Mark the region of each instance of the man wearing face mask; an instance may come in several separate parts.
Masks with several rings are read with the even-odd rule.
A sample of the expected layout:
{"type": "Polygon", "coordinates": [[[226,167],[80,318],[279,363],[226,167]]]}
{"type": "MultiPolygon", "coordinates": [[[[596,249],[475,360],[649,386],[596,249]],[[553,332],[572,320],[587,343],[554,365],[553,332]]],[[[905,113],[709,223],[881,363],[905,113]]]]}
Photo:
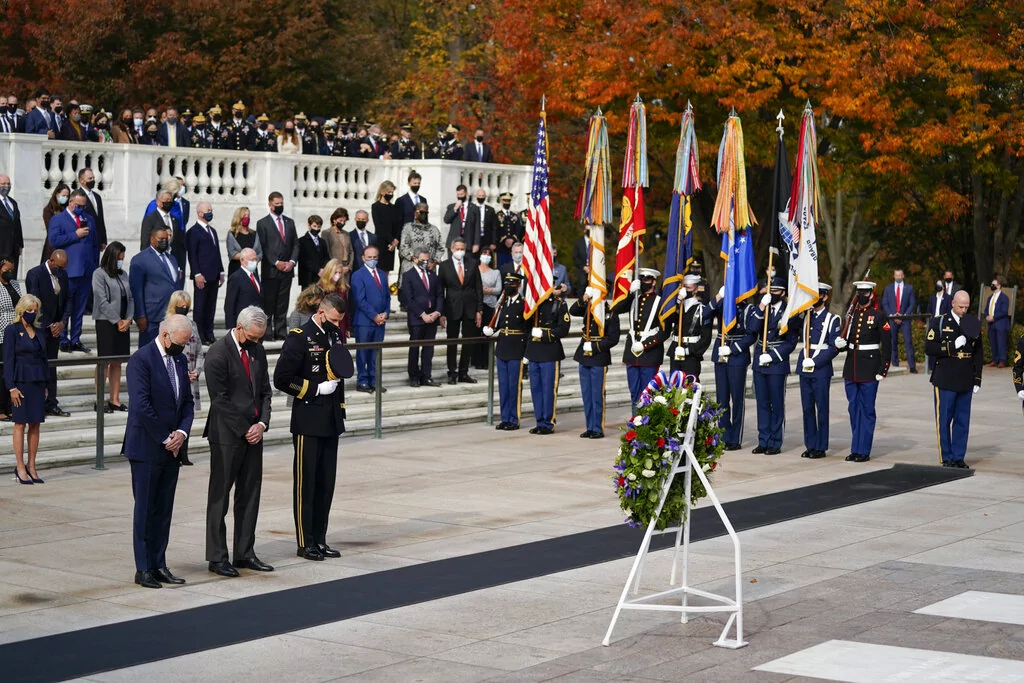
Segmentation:
{"type": "Polygon", "coordinates": [[[456,201],[447,206],[443,220],[449,227],[446,244],[449,249],[455,239],[460,238],[464,241],[470,254],[476,253],[479,249],[480,223],[480,214],[477,207],[470,204],[468,200],[468,190],[465,185],[461,184],[456,187],[456,201]]]}
{"type": "Polygon", "coordinates": [[[838,353],[834,342],[839,337],[841,321],[839,317],[827,311],[832,287],[822,281],[819,285],[819,298],[812,310],[803,315],[801,327],[803,338],[797,361],[803,417],[804,442],[806,450],[802,453],[802,457],[816,459],[825,457],[829,441],[829,394],[833,371],[832,361],[838,353]]]}
{"type": "Polygon", "coordinates": [[[91,223],[95,229],[99,249],[101,253],[107,246],[107,235],[102,197],[96,190],[96,179],[93,170],[88,167],[82,167],[77,174],[80,188],[84,190],[88,201],[85,207],[86,211],[92,219],[91,223]]]}
{"type": "Polygon", "coordinates": [[[12,182],[8,175],[0,174],[0,254],[12,257],[16,270],[24,247],[24,240],[20,208],[17,201],[11,196],[12,182]]]}
{"type": "Polygon", "coordinates": [[[962,289],[961,285],[955,282],[952,270],[944,271],[941,283],[946,294],[951,297],[958,291],[962,289]]]}
{"type": "Polygon", "coordinates": [[[228,279],[225,301],[225,323],[227,328],[233,328],[236,324],[239,313],[244,309],[251,306],[263,307],[263,286],[257,273],[259,261],[256,252],[251,248],[244,248],[239,253],[239,262],[241,267],[233,272],[228,279]]]}
{"type": "Polygon", "coordinates": [[[194,118],[189,140],[191,148],[204,149],[210,149],[214,148],[214,137],[207,125],[207,119],[200,111],[194,118]]]}
{"type": "Polygon", "coordinates": [[[478,226],[479,230],[474,254],[484,248],[490,248],[493,254],[496,248],[497,215],[493,207],[486,203],[487,193],[484,188],[478,188],[475,194],[475,208],[478,214],[478,226]]]}
{"type": "Polygon", "coordinates": [[[484,130],[479,128],[475,132],[475,138],[473,142],[466,146],[464,157],[466,161],[482,163],[493,163],[493,157],[490,145],[484,142],[484,130]]]}
{"type": "Polygon", "coordinates": [[[166,119],[158,128],[157,141],[160,146],[180,148],[190,147],[189,134],[184,125],[179,122],[178,111],[173,107],[169,107],[166,111],[166,119]]]}
{"type": "Polygon", "coordinates": [[[401,208],[403,225],[413,222],[417,205],[422,202],[426,205],[427,201],[420,193],[422,180],[421,175],[415,171],[411,171],[407,179],[409,190],[397,199],[396,204],[401,208]]]}
{"type": "Polygon", "coordinates": [[[257,222],[257,235],[263,250],[263,259],[262,270],[264,281],[264,308],[270,321],[270,329],[275,339],[284,340],[287,334],[287,318],[290,288],[294,277],[294,269],[298,259],[298,245],[295,225],[292,219],[284,214],[283,195],[279,192],[272,192],[268,197],[269,214],[257,222]]]}
{"type": "Polygon", "coordinates": [[[521,278],[513,273],[503,277],[503,292],[491,321],[483,329],[483,334],[489,337],[497,335],[494,353],[499,392],[500,420],[495,429],[513,431],[520,429],[523,365],[528,339],[529,322],[525,316],[525,303],[520,293],[521,278]]]}
{"type": "MultiPolygon", "coordinates": [[[[66,252],[60,249],[55,249],[46,262],[29,270],[25,279],[27,292],[39,298],[41,303],[37,320],[40,333],[45,341],[46,358],[52,360],[58,357],[61,336],[64,331],[64,321],[67,308],[69,289],[68,278],[66,274],[67,258],[66,252]]],[[[57,393],[57,376],[56,367],[50,366],[46,397],[46,414],[65,418],[70,414],[60,408],[57,393]]]]}
{"type": "Polygon", "coordinates": [[[189,385],[187,362],[182,352],[191,335],[191,323],[184,316],[174,314],[159,323],[159,334],[133,354],[127,365],[129,408],[122,453],[130,461],[134,499],[133,541],[136,570],[134,582],[144,588],[160,589],[163,584],[184,584],[185,580],[173,575],[167,566],[165,555],[168,546],[174,500],[180,465],[179,454],[189,436],[194,416],[194,401],[189,385]]]}
{"type": "MultiPolygon", "coordinates": [[[[482,284],[478,268],[467,260],[466,243],[462,238],[456,238],[451,245],[451,258],[440,264],[438,271],[444,298],[444,311],[440,323],[447,329],[447,339],[465,338],[478,336],[482,320],[483,301],[482,284]]],[[[453,385],[459,382],[473,384],[477,381],[470,376],[468,371],[474,347],[463,345],[461,356],[457,345],[453,344],[447,347],[448,384],[453,385]]]]}
{"type": "Polygon", "coordinates": [[[641,393],[657,373],[665,355],[664,342],[670,335],[658,316],[661,299],[657,291],[657,281],[661,274],[654,268],[640,268],[638,272],[639,279],[632,281],[629,295],[611,310],[614,315],[620,315],[624,310],[629,310],[629,325],[626,335],[626,344],[622,361],[627,367],[627,379],[633,406],[637,405],[641,393]]]}
{"type": "Polygon", "coordinates": [[[344,141],[339,141],[337,137],[337,124],[332,120],[328,120],[324,125],[324,138],[320,145],[319,155],[338,157],[346,155],[346,146],[344,141]]]}
{"type": "Polygon", "coordinates": [[[786,334],[780,332],[780,325],[784,318],[786,308],[783,298],[786,291],[786,283],[781,277],[770,280],[770,292],[762,296],[758,306],[749,306],[746,326],[756,334],[753,347],[756,360],[753,370],[753,382],[757,411],[758,446],[751,453],[773,455],[780,454],[784,436],[786,376],[790,374],[789,356],[795,348],[799,333],[796,325],[789,325],[786,334]]]}
{"type": "Polygon", "coordinates": [[[399,255],[401,260],[399,285],[403,282],[405,274],[416,262],[420,253],[425,252],[430,255],[430,262],[429,267],[433,268],[445,258],[445,252],[440,230],[429,222],[429,208],[424,199],[416,205],[415,219],[403,226],[399,247],[399,255]]]}
{"type": "Polygon", "coordinates": [[[558,294],[553,294],[537,305],[533,315],[528,318],[531,326],[525,354],[529,367],[530,386],[536,426],[530,430],[530,434],[547,435],[553,434],[557,413],[557,394],[561,360],[565,357],[562,340],[570,331],[570,317],[564,300],[558,294]]]}
{"type": "Polygon", "coordinates": [[[363,252],[368,247],[377,247],[377,238],[375,234],[366,230],[369,218],[367,212],[361,209],[355,213],[355,226],[353,230],[349,232],[349,238],[352,245],[353,255],[353,262],[357,264],[363,263],[363,252]]]}
{"type": "Polygon", "coordinates": [[[229,149],[230,141],[230,134],[223,122],[223,113],[218,104],[209,109],[207,113],[209,120],[208,130],[212,139],[210,149],[229,149]]]}
{"type": "MultiPolygon", "coordinates": [[[[522,242],[525,236],[524,225],[519,214],[511,210],[511,203],[514,195],[510,192],[505,192],[500,195],[501,208],[496,214],[495,234],[497,261],[496,265],[500,269],[512,262],[512,248],[515,243],[522,242]]],[[[581,281],[586,283],[586,277],[581,281]]]]}
{"type": "Polygon", "coordinates": [[[178,289],[183,289],[185,267],[187,256],[185,241],[185,233],[182,229],[179,217],[181,211],[180,206],[176,204],[173,191],[167,189],[162,189],[157,194],[154,200],[147,208],[148,213],[143,217],[140,233],[140,251],[144,251],[151,243],[151,233],[158,228],[168,229],[170,245],[168,254],[177,266],[178,273],[176,279],[179,285],[178,289]]]}
{"type": "Polygon", "coordinates": [[[294,122],[296,133],[301,143],[301,153],[308,155],[319,155],[319,143],[316,137],[308,126],[308,118],[302,111],[294,117],[294,122]]]}
{"type": "Polygon", "coordinates": [[[693,274],[686,274],[683,279],[683,286],[679,289],[677,300],[682,309],[682,315],[674,314],[664,322],[672,332],[667,353],[670,360],[670,367],[673,371],[678,370],[699,379],[704,354],[710,345],[712,334],[710,313],[699,299],[697,293],[697,287],[701,278],[693,274]]]}
{"type": "Polygon", "coordinates": [[[319,215],[310,215],[307,220],[307,233],[299,238],[298,274],[299,287],[304,288],[317,281],[324,266],[330,258],[329,248],[326,241],[321,235],[323,220],[319,215]]]}
{"type": "Polygon", "coordinates": [[[178,264],[170,253],[170,232],[165,226],[157,226],[150,234],[150,242],[148,247],[142,250],[131,259],[129,271],[129,281],[135,308],[136,322],[139,329],[139,347],[141,348],[157,336],[159,323],[164,319],[170,298],[174,291],[178,290],[178,264]]]}
{"type": "Polygon", "coordinates": [[[239,151],[248,151],[253,149],[255,132],[248,122],[244,120],[246,109],[245,104],[240,101],[232,105],[232,118],[226,127],[227,129],[227,144],[226,148],[239,151]]]}
{"type": "Polygon", "coordinates": [[[846,457],[846,461],[857,462],[869,461],[876,419],[875,405],[879,383],[888,373],[891,356],[891,327],[884,313],[877,304],[874,291],[875,283],[867,281],[854,282],[855,299],[846,316],[840,336],[833,342],[836,348],[847,353],[843,374],[846,393],[848,399],[852,433],[851,454],[846,457]]]}
{"type": "MultiPolygon", "coordinates": [[[[430,253],[420,250],[414,267],[402,282],[399,291],[399,299],[408,314],[407,321],[411,340],[431,340],[435,339],[439,321],[443,307],[443,297],[437,274],[430,269],[430,253]]],[[[434,351],[433,346],[412,347],[409,348],[408,363],[409,383],[411,387],[429,386],[436,387],[441,385],[432,379],[432,362],[434,351]]]]}
{"type": "Polygon", "coordinates": [[[882,297],[882,308],[889,319],[892,338],[891,342],[892,352],[891,364],[895,367],[899,367],[899,333],[903,333],[904,343],[910,373],[917,374],[916,363],[912,337],[912,321],[905,316],[912,315],[917,305],[913,286],[905,281],[903,269],[896,269],[894,273],[893,282],[884,289],[882,297]]]}
{"type": "Polygon", "coordinates": [[[212,344],[216,338],[214,332],[214,320],[219,289],[224,282],[225,272],[217,232],[211,224],[213,217],[213,210],[209,202],[203,201],[197,205],[197,221],[186,233],[186,246],[191,274],[194,286],[195,320],[203,344],[212,344]]]}
{"type": "Polygon", "coordinates": [[[59,125],[55,114],[51,110],[51,99],[50,94],[45,88],[41,88],[35,92],[36,106],[26,115],[24,133],[44,135],[51,139],[57,138],[59,131],[59,125]]]}
{"type": "Polygon", "coordinates": [[[583,295],[569,309],[569,314],[583,319],[584,329],[573,359],[580,365],[578,369],[585,416],[586,430],[578,437],[594,439],[604,438],[605,406],[605,395],[607,371],[612,362],[611,349],[618,344],[620,337],[619,317],[611,312],[610,307],[606,304],[600,310],[604,310],[604,320],[591,309],[591,301],[601,295],[596,288],[588,287],[583,290],[583,295]]]}
{"type": "Polygon", "coordinates": [[[18,104],[16,96],[11,95],[7,98],[0,96],[0,133],[21,133],[25,132],[24,121],[24,117],[18,114],[18,104]]]}
{"type": "MultiPolygon", "coordinates": [[[[374,245],[369,245],[363,249],[361,256],[363,266],[352,272],[349,299],[351,303],[353,332],[357,343],[371,343],[384,341],[385,325],[391,311],[391,296],[386,273],[377,267],[379,249],[374,245]]],[[[357,391],[368,393],[376,391],[385,392],[385,388],[378,385],[375,364],[376,351],[363,349],[356,353],[357,377],[357,391]]],[[[364,212],[357,212],[357,221],[361,213],[365,216],[364,212]]]]}
{"type": "Polygon", "coordinates": [[[62,249],[67,253],[68,265],[66,272],[68,277],[68,342],[70,350],[88,353],[89,349],[81,343],[82,321],[91,287],[92,272],[97,268],[99,251],[95,232],[85,206],[88,201],[85,192],[80,189],[72,193],[66,210],[51,217],[47,232],[50,244],[55,249],[62,249]]]}
{"type": "Polygon", "coordinates": [[[724,411],[719,420],[720,426],[724,429],[725,449],[729,451],[740,450],[743,440],[745,409],[745,393],[747,370],[751,363],[751,348],[755,339],[754,331],[746,326],[748,311],[751,305],[748,299],[736,303],[735,324],[723,335],[722,317],[723,313],[724,286],[718,292],[711,307],[718,322],[712,324],[718,331],[718,338],[712,345],[712,360],[715,370],[716,400],[724,411]]]}
{"type": "Polygon", "coordinates": [[[997,276],[992,278],[990,285],[992,293],[985,302],[983,309],[989,332],[989,338],[992,360],[988,365],[1002,368],[1007,366],[1007,337],[1010,329],[1009,298],[1002,290],[1006,279],[1002,276],[997,276]]]}
{"type": "Polygon", "coordinates": [[[273,152],[277,152],[277,138],[269,129],[269,117],[264,113],[257,118],[257,128],[253,140],[253,151],[273,152]]]}
{"type": "Polygon", "coordinates": [[[400,138],[391,144],[390,151],[392,159],[417,159],[421,157],[419,146],[412,138],[413,125],[410,123],[402,123],[400,127],[400,138]]]}
{"type": "Polygon", "coordinates": [[[325,296],[318,310],[304,326],[290,329],[276,365],[273,383],[277,389],[294,397],[290,426],[295,450],[294,467],[294,509],[297,543],[297,556],[314,561],[340,557],[340,552],[328,546],[326,536],[337,473],[337,456],[339,437],[345,430],[345,401],[343,379],[352,377],[354,369],[350,353],[345,347],[338,327],[346,311],[345,301],[340,294],[330,293],[325,296]]]}
{"type": "Polygon", "coordinates": [[[503,277],[509,274],[515,274],[521,277],[521,282],[525,281],[526,275],[523,263],[523,251],[524,245],[520,242],[516,242],[511,249],[511,260],[499,268],[503,277]]]}

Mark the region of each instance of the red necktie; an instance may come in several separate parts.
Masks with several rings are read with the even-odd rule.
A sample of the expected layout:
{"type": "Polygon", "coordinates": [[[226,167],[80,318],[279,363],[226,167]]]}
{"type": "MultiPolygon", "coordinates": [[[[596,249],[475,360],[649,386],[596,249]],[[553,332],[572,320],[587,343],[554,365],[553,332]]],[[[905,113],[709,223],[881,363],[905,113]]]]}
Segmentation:
{"type": "Polygon", "coordinates": [[[421,277],[425,290],[429,291],[429,285],[427,276],[425,270],[421,270],[420,273],[421,273],[421,277]]]}
{"type": "Polygon", "coordinates": [[[252,382],[250,363],[249,357],[247,352],[244,348],[241,351],[240,357],[248,379],[251,386],[252,382]]]}
{"type": "Polygon", "coordinates": [[[381,287],[381,282],[375,269],[371,271],[371,272],[379,290],[383,287],[381,287]]]}
{"type": "Polygon", "coordinates": [[[258,294],[260,292],[260,288],[258,282],[257,282],[253,273],[249,273],[250,280],[251,280],[258,294]]]}
{"type": "Polygon", "coordinates": [[[278,215],[277,220],[280,236],[283,243],[285,239],[285,231],[282,219],[278,215]]]}
{"type": "Polygon", "coordinates": [[[902,285],[897,285],[896,292],[896,311],[897,313],[901,312],[901,295],[902,285]]]}
{"type": "Polygon", "coordinates": [[[76,222],[77,228],[81,228],[82,227],[81,222],[81,220],[79,216],[75,215],[74,217],[76,222]]]}

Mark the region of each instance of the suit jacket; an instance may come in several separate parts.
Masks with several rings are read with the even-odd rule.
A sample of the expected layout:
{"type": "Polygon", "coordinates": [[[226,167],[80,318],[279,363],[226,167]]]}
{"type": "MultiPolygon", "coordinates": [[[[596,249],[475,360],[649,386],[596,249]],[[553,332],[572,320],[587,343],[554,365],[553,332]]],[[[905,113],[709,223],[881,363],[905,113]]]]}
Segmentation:
{"type": "Polygon", "coordinates": [[[65,124],[60,126],[57,136],[60,139],[68,141],[88,141],[88,128],[84,123],[80,122],[76,123],[69,120],[65,124]]]}
{"type": "Polygon", "coordinates": [[[225,301],[225,313],[226,327],[230,329],[235,327],[237,323],[237,317],[240,311],[249,306],[253,305],[262,307],[262,290],[263,284],[257,274],[253,274],[261,288],[257,291],[253,285],[248,272],[240,268],[233,273],[228,279],[225,301]]]}
{"type": "Polygon", "coordinates": [[[213,235],[212,239],[206,229],[197,222],[186,232],[186,247],[191,274],[193,280],[197,274],[202,274],[209,282],[217,282],[220,275],[225,272],[216,231],[211,224],[209,228],[213,235]]]}
{"type": "Polygon", "coordinates": [[[496,243],[497,238],[496,234],[497,228],[497,214],[492,206],[485,204],[483,205],[475,204],[478,216],[477,243],[481,249],[496,243]]]}
{"type": "Polygon", "coordinates": [[[98,245],[96,241],[96,231],[87,213],[80,217],[83,226],[89,226],[89,232],[86,236],[79,238],[76,233],[79,227],[73,215],[66,210],[52,217],[48,226],[48,236],[50,245],[54,249],[65,249],[68,260],[67,274],[68,278],[83,277],[90,277],[98,264],[98,245]]]}
{"type": "MultiPolygon", "coordinates": [[[[414,219],[415,205],[412,198],[408,192],[397,198],[396,203],[402,210],[402,222],[403,226],[407,223],[413,222],[414,219]]],[[[421,193],[418,196],[421,201],[426,200],[421,193]]]]}
{"type": "MultiPolygon", "coordinates": [[[[353,271],[363,265],[362,255],[365,248],[356,229],[348,231],[349,238],[352,245],[353,255],[353,271]]],[[[375,234],[365,230],[367,241],[367,246],[377,246],[377,238],[375,234]]]]}
{"type": "Polygon", "coordinates": [[[308,232],[298,239],[298,265],[297,265],[299,285],[303,288],[317,281],[319,277],[319,272],[330,258],[330,254],[327,242],[322,232],[318,237],[317,243],[314,242],[311,234],[308,232]]]}
{"type": "Polygon", "coordinates": [[[443,219],[450,227],[446,242],[446,247],[450,248],[453,241],[459,237],[465,240],[467,253],[472,253],[472,246],[479,244],[480,220],[480,215],[476,207],[469,203],[465,204],[465,219],[460,221],[459,212],[455,212],[455,204],[453,203],[447,206],[443,219]]]}
{"type": "Polygon", "coordinates": [[[7,390],[18,388],[24,383],[41,383],[49,380],[49,368],[46,355],[45,330],[35,330],[39,344],[30,338],[21,323],[11,323],[4,331],[2,338],[2,347],[3,375],[7,390]]]}
{"type": "Polygon", "coordinates": [[[180,462],[164,447],[163,443],[175,430],[180,430],[186,434],[190,432],[194,415],[194,402],[188,379],[187,360],[183,353],[173,357],[177,389],[176,398],[165,363],[157,346],[161,342],[157,339],[145,345],[132,355],[127,364],[127,379],[129,399],[129,410],[122,453],[130,460],[147,462],[154,465],[168,467],[177,466],[180,462]]]}
{"type": "Polygon", "coordinates": [[[443,314],[446,318],[472,320],[477,313],[482,313],[483,296],[482,291],[482,283],[477,268],[464,259],[464,281],[460,283],[454,259],[449,258],[438,266],[438,274],[443,294],[444,305],[443,314]]]}
{"type": "Polygon", "coordinates": [[[157,324],[164,319],[171,294],[178,289],[177,279],[172,278],[165,260],[166,254],[160,256],[151,246],[134,256],[130,261],[129,276],[130,288],[135,307],[136,318],[146,317],[149,325],[157,324]]]}
{"type": "MultiPolygon", "coordinates": [[[[190,213],[190,201],[180,197],[176,197],[169,212],[171,216],[176,219],[183,232],[188,224],[190,213]]],[[[144,213],[144,217],[158,210],[155,199],[150,201],[144,213]]],[[[146,239],[145,246],[149,246],[147,234],[146,239]]]]}
{"type": "Polygon", "coordinates": [[[472,162],[493,163],[493,157],[490,145],[486,143],[481,143],[482,153],[478,152],[476,140],[472,140],[464,146],[464,151],[463,160],[472,162]]]}
{"type": "Polygon", "coordinates": [[[53,131],[56,136],[59,132],[59,127],[56,116],[51,110],[47,110],[48,122],[46,116],[44,116],[40,108],[36,107],[25,116],[24,133],[47,135],[48,131],[53,131]]]}
{"type": "Polygon", "coordinates": [[[98,192],[93,191],[91,199],[87,191],[87,201],[85,206],[85,210],[92,218],[91,225],[95,226],[96,237],[98,247],[104,247],[108,242],[102,198],[98,192]],[[95,206],[93,203],[93,198],[95,201],[95,206]]]}
{"type": "Polygon", "coordinates": [[[21,133],[25,133],[25,117],[21,115],[5,113],[0,115],[1,122],[0,123],[0,132],[21,133]]]}
{"type": "Polygon", "coordinates": [[[54,293],[52,280],[45,263],[28,270],[25,280],[27,292],[39,298],[42,304],[37,321],[40,328],[45,328],[54,323],[63,320],[68,297],[68,277],[63,269],[58,269],[53,273],[57,278],[60,289],[60,293],[54,293]]]}
{"type": "Polygon", "coordinates": [[[381,283],[379,287],[368,268],[364,265],[354,271],[351,275],[351,288],[349,294],[349,306],[355,310],[351,312],[353,326],[377,326],[372,318],[381,313],[390,314],[391,295],[386,274],[380,269],[375,269],[381,283]]]}
{"type": "Polygon", "coordinates": [[[428,286],[424,287],[421,272],[418,267],[405,272],[399,292],[399,299],[408,312],[408,324],[410,328],[427,324],[422,320],[421,315],[427,313],[439,312],[443,310],[444,300],[438,276],[434,271],[427,270],[426,274],[428,286]]]}
{"type": "Polygon", "coordinates": [[[157,143],[162,146],[169,146],[172,135],[176,142],[176,147],[190,147],[189,133],[180,122],[172,128],[171,124],[164,122],[158,127],[157,134],[157,143]]]}
{"type": "MultiPolygon", "coordinates": [[[[178,281],[182,283],[186,265],[187,255],[185,240],[185,231],[181,228],[181,224],[172,210],[169,214],[172,226],[171,249],[170,253],[178,265],[180,271],[178,281]]],[[[152,231],[157,228],[165,228],[166,226],[159,212],[155,210],[152,213],[147,213],[142,222],[140,240],[140,252],[150,249],[150,236],[152,231]]]]}
{"type": "Polygon", "coordinates": [[[993,292],[986,300],[982,312],[982,318],[990,315],[992,297],[999,295],[995,302],[995,310],[993,316],[994,320],[990,325],[999,323],[1009,320],[1009,297],[1006,292],[1000,290],[999,292],[993,292]]]}
{"type": "Polygon", "coordinates": [[[210,400],[209,413],[203,434],[212,443],[238,445],[252,425],[261,422],[268,427],[270,423],[272,390],[266,352],[262,344],[258,344],[254,349],[248,350],[251,381],[245,370],[232,330],[209,347],[206,353],[204,369],[210,400]]]}
{"type": "Polygon", "coordinates": [[[13,198],[7,197],[13,208],[13,215],[9,213],[3,202],[0,200],[0,255],[10,255],[17,257],[24,246],[24,240],[20,209],[17,202],[13,198]]]}
{"type": "MultiPolygon", "coordinates": [[[[916,306],[916,299],[913,287],[906,282],[902,282],[902,295],[899,308],[901,315],[907,315],[912,314],[916,306]]],[[[896,313],[897,305],[895,292],[896,288],[895,283],[891,283],[883,290],[882,301],[882,308],[886,315],[891,317],[896,313]]]]}
{"type": "Polygon", "coordinates": [[[264,279],[270,280],[279,279],[291,279],[294,275],[294,271],[286,272],[279,271],[274,265],[277,261],[298,263],[298,241],[294,221],[289,217],[282,215],[281,219],[284,225],[285,237],[282,241],[277,222],[277,217],[272,217],[268,215],[257,222],[257,234],[263,250],[263,256],[261,273],[264,279]]]}
{"type": "Polygon", "coordinates": [[[951,312],[952,298],[949,294],[942,294],[941,299],[938,298],[939,292],[934,292],[928,296],[927,313],[933,317],[945,314],[951,312]]]}

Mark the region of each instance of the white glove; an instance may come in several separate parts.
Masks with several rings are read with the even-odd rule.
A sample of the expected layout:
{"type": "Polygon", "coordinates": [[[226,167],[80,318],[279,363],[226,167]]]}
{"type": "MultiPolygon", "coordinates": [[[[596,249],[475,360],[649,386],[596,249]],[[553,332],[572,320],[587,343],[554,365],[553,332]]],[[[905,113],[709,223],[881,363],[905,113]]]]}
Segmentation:
{"type": "Polygon", "coordinates": [[[815,368],[815,364],[813,359],[809,358],[805,358],[802,362],[802,367],[805,372],[812,372],[815,368]]]}
{"type": "Polygon", "coordinates": [[[631,345],[631,351],[634,356],[639,356],[644,352],[644,346],[641,342],[637,341],[631,345]]]}
{"type": "Polygon", "coordinates": [[[955,348],[959,349],[965,346],[967,341],[965,335],[960,335],[955,339],[954,344],[955,348]]]}
{"type": "Polygon", "coordinates": [[[587,287],[585,290],[585,298],[592,300],[599,298],[601,292],[595,288],[591,287],[587,287]]]}
{"type": "Polygon", "coordinates": [[[834,344],[837,349],[841,350],[847,347],[848,344],[844,337],[837,337],[834,344]]]}
{"type": "Polygon", "coordinates": [[[586,353],[593,353],[593,343],[588,341],[587,341],[583,343],[583,351],[586,353]]]}
{"type": "Polygon", "coordinates": [[[640,280],[636,279],[631,282],[630,288],[630,292],[633,293],[639,291],[641,285],[640,280]]]}
{"type": "Polygon", "coordinates": [[[879,382],[883,380],[884,379],[883,375],[877,374],[875,376],[875,381],[879,382]]]}
{"type": "Polygon", "coordinates": [[[541,339],[543,335],[543,330],[542,330],[538,328],[533,328],[532,333],[531,332],[533,339],[541,339]]]}
{"type": "Polygon", "coordinates": [[[974,386],[973,389],[973,393],[976,394],[979,392],[980,388],[980,386],[974,386]]]}
{"type": "Polygon", "coordinates": [[[687,292],[684,288],[680,288],[677,294],[677,302],[682,302],[686,298],[687,292]]]}
{"type": "Polygon", "coordinates": [[[771,303],[771,293],[767,293],[762,297],[760,302],[761,306],[768,307],[771,303]]]}
{"type": "Polygon", "coordinates": [[[1020,390],[1022,391],[1017,392],[1018,398],[1022,400],[1024,400],[1024,390],[1020,390]]]}
{"type": "Polygon", "coordinates": [[[759,355],[759,364],[762,366],[767,366],[771,364],[772,360],[772,356],[767,353],[763,353],[759,355]]]}
{"type": "Polygon", "coordinates": [[[722,286],[718,291],[717,296],[716,294],[716,299],[720,300],[724,298],[724,286],[722,286]]]}
{"type": "Polygon", "coordinates": [[[317,388],[316,395],[320,396],[333,394],[336,390],[340,380],[329,380],[319,383],[317,388]]]}
{"type": "Polygon", "coordinates": [[[731,348],[727,345],[723,345],[725,346],[720,346],[718,351],[719,357],[727,357],[731,355],[731,348]]]}
{"type": "Polygon", "coordinates": [[[677,346],[674,352],[674,358],[677,360],[683,360],[686,356],[685,349],[681,347],[677,346]]]}
{"type": "Polygon", "coordinates": [[[494,329],[489,326],[485,326],[483,329],[483,334],[488,337],[493,336],[494,332],[494,329]]]}

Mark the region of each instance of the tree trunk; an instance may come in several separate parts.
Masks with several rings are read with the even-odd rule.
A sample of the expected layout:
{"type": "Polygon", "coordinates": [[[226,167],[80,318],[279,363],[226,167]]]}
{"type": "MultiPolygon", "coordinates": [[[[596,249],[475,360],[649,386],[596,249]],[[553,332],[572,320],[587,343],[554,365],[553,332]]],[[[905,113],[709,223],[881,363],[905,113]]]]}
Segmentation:
{"type": "MultiPolygon", "coordinates": [[[[848,196],[840,178],[834,196],[834,206],[830,207],[825,195],[820,197],[821,221],[818,227],[823,229],[825,248],[829,261],[833,292],[830,308],[834,313],[843,314],[852,295],[852,283],[860,279],[880,248],[879,242],[867,239],[862,227],[861,207],[864,197],[854,196],[853,209],[847,218],[845,203],[848,196]]],[[[819,246],[822,241],[819,234],[819,246]]]]}
{"type": "Polygon", "coordinates": [[[974,252],[975,270],[979,282],[992,277],[994,246],[992,239],[992,231],[986,213],[985,179],[978,173],[971,173],[972,202],[972,231],[974,239],[974,252]]]}

